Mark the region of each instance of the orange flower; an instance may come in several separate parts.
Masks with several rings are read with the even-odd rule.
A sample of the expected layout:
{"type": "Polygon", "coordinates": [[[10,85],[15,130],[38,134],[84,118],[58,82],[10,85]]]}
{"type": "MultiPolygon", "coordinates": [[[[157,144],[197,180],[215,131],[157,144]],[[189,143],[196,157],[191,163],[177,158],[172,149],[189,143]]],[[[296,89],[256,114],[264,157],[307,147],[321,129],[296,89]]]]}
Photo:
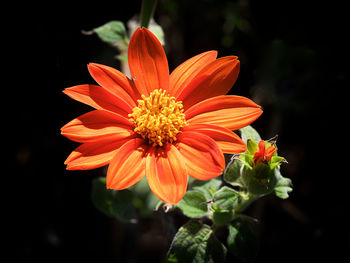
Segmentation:
{"type": "Polygon", "coordinates": [[[271,160],[272,157],[275,152],[276,148],[273,146],[269,146],[266,150],[265,141],[261,140],[258,145],[259,147],[254,154],[253,160],[254,164],[255,165],[256,165],[262,162],[267,163],[271,160]]]}
{"type": "Polygon", "coordinates": [[[156,37],[146,28],[138,28],[131,38],[128,51],[128,59],[132,80],[114,68],[94,63],[88,65],[89,72],[99,85],[80,85],[65,89],[64,93],[76,100],[89,105],[96,109],[71,121],[61,129],[63,136],[83,144],[70,154],[65,162],[68,170],[81,170],[97,168],[109,164],[107,175],[107,188],[119,190],[132,186],[146,175],[150,188],[157,197],[165,202],[174,204],[180,201],[186,192],[188,175],[200,180],[207,180],[220,175],[225,166],[224,153],[234,154],[245,151],[245,144],[232,130],[238,129],[251,123],[261,115],[262,111],[259,106],[247,98],[233,95],[225,96],[236,80],[239,72],[239,62],[235,56],[230,56],[216,59],[217,51],[211,51],[200,54],[186,61],[175,69],[170,76],[165,52],[156,37]]]}

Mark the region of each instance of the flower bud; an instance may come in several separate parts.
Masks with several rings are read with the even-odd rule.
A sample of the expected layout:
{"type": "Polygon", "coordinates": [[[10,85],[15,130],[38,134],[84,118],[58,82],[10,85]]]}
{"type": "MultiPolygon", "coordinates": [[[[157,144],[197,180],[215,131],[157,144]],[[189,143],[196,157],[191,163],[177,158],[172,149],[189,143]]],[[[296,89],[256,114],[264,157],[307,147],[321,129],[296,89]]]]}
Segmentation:
{"type": "Polygon", "coordinates": [[[277,156],[276,146],[268,141],[261,140],[258,145],[252,140],[248,140],[247,145],[248,151],[240,156],[240,159],[242,163],[241,172],[242,179],[244,184],[249,192],[256,195],[263,195],[271,193],[276,185],[277,181],[275,168],[281,164],[285,159],[282,157],[277,156]]]}

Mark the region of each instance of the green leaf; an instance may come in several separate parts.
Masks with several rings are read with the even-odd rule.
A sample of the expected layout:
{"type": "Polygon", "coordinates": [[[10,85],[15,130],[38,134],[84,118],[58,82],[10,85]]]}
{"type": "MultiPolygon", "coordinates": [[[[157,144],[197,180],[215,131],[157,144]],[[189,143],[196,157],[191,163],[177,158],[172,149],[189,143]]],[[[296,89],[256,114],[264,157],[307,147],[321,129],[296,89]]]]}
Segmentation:
{"type": "Polygon", "coordinates": [[[129,222],[134,220],[133,217],[135,210],[132,204],[132,199],[133,201],[134,196],[132,192],[128,190],[123,190],[119,191],[108,189],[106,187],[106,177],[101,177],[93,180],[92,185],[92,194],[91,198],[94,205],[97,209],[108,216],[117,218],[122,221],[127,221],[129,222]]]}
{"type": "Polygon", "coordinates": [[[259,143],[261,139],[261,138],[259,134],[252,126],[249,125],[245,127],[240,129],[242,140],[245,142],[247,142],[248,139],[251,139],[257,143],[259,143]]]}
{"type": "Polygon", "coordinates": [[[274,189],[274,191],[275,195],[282,199],[286,199],[289,197],[289,193],[292,192],[292,183],[291,179],[283,177],[280,173],[279,167],[276,167],[275,171],[277,179],[277,183],[274,189]]]}
{"type": "Polygon", "coordinates": [[[227,239],[228,251],[243,262],[253,262],[256,257],[258,250],[258,242],[257,238],[255,234],[249,225],[241,218],[236,218],[238,219],[233,220],[229,226],[229,234],[227,239]]]}
{"type": "Polygon", "coordinates": [[[215,193],[213,199],[215,206],[221,210],[231,210],[235,208],[238,204],[240,200],[240,196],[239,193],[232,189],[226,186],[225,186],[215,193]]]}
{"type": "Polygon", "coordinates": [[[215,224],[216,225],[225,225],[229,223],[233,218],[234,214],[233,210],[228,210],[230,211],[224,210],[222,210],[218,209],[213,212],[213,221],[215,224]]]}
{"type": "Polygon", "coordinates": [[[205,197],[207,201],[212,199],[213,198],[213,194],[218,190],[222,183],[222,181],[221,180],[217,178],[215,178],[205,181],[199,180],[195,180],[191,185],[191,190],[197,191],[202,193],[205,197]]]}
{"type": "Polygon", "coordinates": [[[127,46],[126,41],[127,43],[127,33],[124,25],[123,22],[119,21],[111,21],[101,26],[94,29],[93,30],[99,37],[101,40],[107,43],[120,46],[121,44],[123,47],[127,46]]]}
{"type": "Polygon", "coordinates": [[[168,253],[168,258],[170,262],[184,262],[207,263],[216,263],[225,262],[226,252],[227,251],[225,247],[221,242],[217,240],[209,226],[198,222],[193,220],[191,220],[184,225],[179,229],[172,242],[170,249],[168,253]]]}
{"type": "Polygon", "coordinates": [[[233,185],[241,185],[240,175],[240,171],[242,164],[240,161],[240,160],[235,159],[231,159],[231,160],[228,164],[224,172],[224,180],[229,183],[233,185]]]}
{"type": "Polygon", "coordinates": [[[182,200],[177,204],[177,207],[179,207],[185,215],[191,218],[197,218],[206,215],[208,212],[207,202],[205,197],[201,192],[193,191],[187,191],[182,200]]]}

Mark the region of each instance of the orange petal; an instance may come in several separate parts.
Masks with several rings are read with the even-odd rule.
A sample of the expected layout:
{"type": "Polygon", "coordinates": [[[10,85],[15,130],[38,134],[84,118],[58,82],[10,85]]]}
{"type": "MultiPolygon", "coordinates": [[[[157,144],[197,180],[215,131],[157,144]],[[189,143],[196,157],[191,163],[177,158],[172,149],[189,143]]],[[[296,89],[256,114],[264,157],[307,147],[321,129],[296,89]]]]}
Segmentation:
{"type": "Polygon", "coordinates": [[[135,84],[140,93],[146,96],[155,89],[159,89],[168,90],[169,86],[169,72],[167,58],[162,46],[156,37],[146,28],[138,28],[132,36],[129,44],[128,53],[128,58],[130,70],[132,76],[135,84]]]}
{"type": "Polygon", "coordinates": [[[211,124],[221,126],[231,130],[235,130],[244,127],[248,125],[258,118],[262,113],[260,106],[256,104],[251,100],[244,97],[239,96],[227,95],[223,95],[212,98],[203,101],[194,105],[185,112],[186,118],[189,124],[202,123],[211,124]]]}
{"type": "Polygon", "coordinates": [[[134,134],[132,125],[129,120],[122,116],[117,114],[102,110],[95,110],[82,115],[78,118],[74,119],[61,128],[61,134],[70,139],[71,140],[84,143],[85,142],[90,142],[107,139],[117,139],[125,138],[129,136],[134,134]]]}
{"type": "Polygon", "coordinates": [[[128,113],[131,113],[130,109],[130,105],[126,104],[121,98],[114,96],[109,92],[103,88],[99,86],[95,85],[80,85],[65,89],[63,92],[71,98],[88,105],[96,109],[102,109],[114,112],[128,118],[128,113]]]}
{"type": "Polygon", "coordinates": [[[207,124],[192,124],[184,128],[183,127],[183,131],[191,131],[196,132],[207,135],[215,141],[223,153],[235,154],[240,153],[246,151],[245,144],[239,136],[230,130],[226,128],[220,126],[207,124]]]}
{"type": "Polygon", "coordinates": [[[179,135],[176,145],[185,160],[187,170],[189,175],[197,179],[202,180],[207,180],[219,176],[222,172],[225,167],[225,161],[224,156],[222,152],[216,142],[208,136],[201,133],[190,131],[185,131],[179,135]]]}
{"type": "Polygon", "coordinates": [[[145,174],[145,166],[146,160],[145,156],[148,146],[143,139],[137,138],[130,140],[120,147],[115,153],[115,155],[110,163],[107,173],[107,188],[110,189],[121,190],[129,187],[133,185],[143,178],[145,174]]]}
{"type": "Polygon", "coordinates": [[[116,97],[125,102],[129,106],[131,111],[136,105],[136,99],[137,95],[135,93],[137,92],[133,85],[132,81],[128,79],[125,75],[115,69],[99,64],[93,63],[88,64],[88,69],[91,75],[99,85],[107,91],[112,95],[116,97]]]}
{"type": "Polygon", "coordinates": [[[114,156],[116,151],[126,142],[130,140],[133,136],[129,138],[125,138],[118,140],[110,140],[110,139],[102,141],[85,143],[81,145],[72,152],[68,157],[65,162],[67,166],[67,170],[87,170],[96,168],[101,167],[109,163],[114,156]]]}
{"type": "Polygon", "coordinates": [[[167,203],[174,204],[178,203],[182,198],[186,192],[188,181],[187,171],[184,163],[184,159],[174,145],[168,144],[163,147],[152,147],[146,161],[146,174],[149,186],[154,194],[161,200],[167,203]]]}
{"type": "Polygon", "coordinates": [[[189,84],[205,66],[209,63],[215,60],[217,56],[217,51],[208,51],[195,56],[187,60],[181,64],[171,73],[170,78],[170,83],[169,92],[171,96],[178,97],[179,95],[189,84]]]}
{"type": "Polygon", "coordinates": [[[240,63],[235,56],[230,56],[226,57],[223,57],[213,61],[201,70],[197,75],[197,77],[192,80],[181,93],[178,97],[178,100],[182,101],[185,110],[197,103],[203,100],[213,97],[226,94],[230,90],[237,79],[239,72],[240,67],[240,63]]]}
{"type": "Polygon", "coordinates": [[[274,154],[276,149],[274,146],[272,146],[268,147],[265,151],[265,156],[267,161],[269,162],[274,154]]]}

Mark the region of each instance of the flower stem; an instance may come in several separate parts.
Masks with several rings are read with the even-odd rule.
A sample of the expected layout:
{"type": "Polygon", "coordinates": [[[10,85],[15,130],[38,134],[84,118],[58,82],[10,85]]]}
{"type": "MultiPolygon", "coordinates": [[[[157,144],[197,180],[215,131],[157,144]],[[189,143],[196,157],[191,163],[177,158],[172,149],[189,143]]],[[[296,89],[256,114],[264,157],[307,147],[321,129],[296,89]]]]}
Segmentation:
{"type": "Polygon", "coordinates": [[[252,203],[257,200],[260,196],[256,195],[248,194],[244,199],[234,210],[235,214],[241,213],[242,212],[252,203]]]}
{"type": "Polygon", "coordinates": [[[143,27],[148,27],[151,19],[153,17],[155,9],[157,4],[157,0],[142,0],[141,11],[141,21],[140,26],[143,27]]]}

